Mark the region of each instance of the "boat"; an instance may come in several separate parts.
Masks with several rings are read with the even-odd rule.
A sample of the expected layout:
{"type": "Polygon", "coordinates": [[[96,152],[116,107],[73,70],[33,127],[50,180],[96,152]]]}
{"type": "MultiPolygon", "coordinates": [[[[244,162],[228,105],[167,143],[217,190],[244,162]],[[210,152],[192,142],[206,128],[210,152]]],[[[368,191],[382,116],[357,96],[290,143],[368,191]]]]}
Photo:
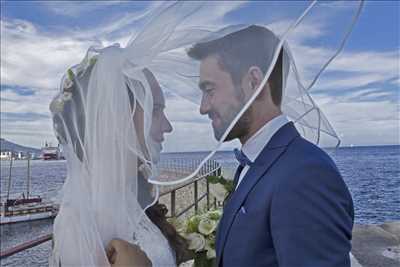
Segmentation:
{"type": "Polygon", "coordinates": [[[31,182],[30,171],[30,160],[28,160],[27,183],[28,181],[26,196],[24,192],[19,198],[10,198],[11,176],[12,164],[13,160],[10,161],[10,169],[9,174],[7,196],[4,202],[0,202],[0,225],[44,219],[54,218],[57,215],[59,207],[58,205],[50,201],[45,201],[39,196],[30,196],[30,186],[31,182]]]}
{"type": "Polygon", "coordinates": [[[52,146],[46,142],[44,147],[41,148],[42,155],[42,159],[45,160],[56,160],[63,159],[62,154],[61,156],[60,150],[58,146],[56,147],[52,146]]]}
{"type": "Polygon", "coordinates": [[[40,197],[35,197],[33,198],[12,199],[8,199],[3,203],[1,203],[0,218],[0,225],[22,222],[37,220],[42,219],[54,218],[57,214],[58,208],[54,203],[50,202],[43,202],[40,197]]]}

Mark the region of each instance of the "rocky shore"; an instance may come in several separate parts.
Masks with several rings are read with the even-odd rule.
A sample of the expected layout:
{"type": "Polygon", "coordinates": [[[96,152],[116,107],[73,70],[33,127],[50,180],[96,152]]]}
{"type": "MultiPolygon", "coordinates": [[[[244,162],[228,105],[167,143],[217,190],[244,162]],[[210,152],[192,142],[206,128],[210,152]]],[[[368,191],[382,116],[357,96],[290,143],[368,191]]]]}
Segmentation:
{"type": "Polygon", "coordinates": [[[351,266],[356,267],[360,266],[365,267],[396,267],[400,266],[400,221],[396,221],[394,222],[389,222],[379,225],[355,225],[353,229],[352,252],[354,258],[351,266]]]}

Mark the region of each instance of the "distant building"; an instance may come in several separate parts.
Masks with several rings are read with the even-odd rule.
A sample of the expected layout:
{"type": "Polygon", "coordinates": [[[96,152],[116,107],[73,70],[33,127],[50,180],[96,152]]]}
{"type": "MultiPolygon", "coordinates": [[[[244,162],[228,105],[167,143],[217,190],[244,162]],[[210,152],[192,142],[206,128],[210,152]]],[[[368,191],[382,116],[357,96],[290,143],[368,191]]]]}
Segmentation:
{"type": "Polygon", "coordinates": [[[8,151],[4,150],[6,151],[1,151],[0,154],[0,159],[3,160],[10,160],[15,157],[15,152],[12,151],[8,151]]]}
{"type": "Polygon", "coordinates": [[[17,153],[17,157],[16,158],[20,160],[25,159],[25,155],[24,152],[21,151],[17,153]]]}

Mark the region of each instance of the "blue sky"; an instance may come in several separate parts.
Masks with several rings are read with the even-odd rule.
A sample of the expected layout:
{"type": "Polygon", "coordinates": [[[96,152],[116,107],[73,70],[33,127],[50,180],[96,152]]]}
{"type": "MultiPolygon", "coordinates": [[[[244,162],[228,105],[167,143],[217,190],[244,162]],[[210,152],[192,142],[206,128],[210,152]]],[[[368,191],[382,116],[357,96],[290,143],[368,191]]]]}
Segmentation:
{"type": "MultiPolygon", "coordinates": [[[[138,32],[162,3],[158,2],[130,2],[116,1],[112,2],[8,1],[1,1],[1,136],[17,143],[39,147],[47,140],[55,143],[48,106],[51,99],[56,93],[62,75],[68,67],[77,63],[82,59],[89,46],[95,44],[109,45],[115,42],[126,44],[129,39],[138,32]]],[[[360,18],[353,31],[342,53],[331,65],[313,88],[312,95],[323,111],[340,137],[343,145],[372,145],[399,144],[399,89],[400,7],[398,1],[367,1],[360,18]]],[[[268,23],[276,23],[294,16],[304,9],[308,2],[292,2],[268,3],[269,7],[274,7],[273,11],[265,12],[261,4],[240,2],[225,4],[219,2],[220,8],[215,7],[200,14],[196,21],[217,25],[225,26],[231,23],[264,23],[266,13],[270,15],[268,23]],[[215,16],[215,20],[206,20],[211,16],[215,16]]],[[[305,24],[304,28],[293,36],[293,41],[310,50],[318,48],[327,48],[334,45],[350,16],[330,18],[332,12],[321,8],[305,24]]],[[[344,15],[355,10],[350,8],[352,4],[341,3],[344,15]]],[[[305,56],[298,61],[314,61],[305,56]]]]}

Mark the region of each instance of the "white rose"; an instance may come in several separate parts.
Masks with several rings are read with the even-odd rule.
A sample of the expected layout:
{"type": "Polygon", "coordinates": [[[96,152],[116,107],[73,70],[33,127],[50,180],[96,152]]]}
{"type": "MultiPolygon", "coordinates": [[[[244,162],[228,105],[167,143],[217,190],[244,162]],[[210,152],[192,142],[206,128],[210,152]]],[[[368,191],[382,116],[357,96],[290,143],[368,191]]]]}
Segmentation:
{"type": "Polygon", "coordinates": [[[70,92],[63,92],[62,96],[62,100],[65,101],[63,102],[71,100],[72,96],[72,93],[70,92]]]}
{"type": "Polygon", "coordinates": [[[209,235],[210,234],[215,230],[217,226],[217,222],[208,218],[202,218],[200,221],[198,228],[200,233],[205,235],[209,235]]]}
{"type": "Polygon", "coordinates": [[[207,238],[206,242],[205,249],[207,251],[206,255],[208,260],[209,259],[216,258],[215,243],[215,236],[211,236],[207,238]]]}
{"type": "Polygon", "coordinates": [[[228,192],[222,184],[218,183],[216,184],[210,184],[210,194],[216,198],[217,200],[221,202],[224,201],[226,196],[227,196],[228,192]]]}
{"type": "Polygon", "coordinates": [[[198,252],[204,249],[206,241],[204,237],[200,234],[196,233],[191,233],[186,236],[186,238],[189,242],[189,249],[198,252]]]}
{"type": "Polygon", "coordinates": [[[206,252],[207,259],[217,258],[216,257],[216,253],[215,249],[214,249],[210,247],[208,248],[207,249],[207,254],[206,252]]]}
{"type": "Polygon", "coordinates": [[[71,88],[73,85],[72,79],[71,81],[68,77],[65,77],[63,83],[63,88],[64,90],[67,89],[71,88]]]}
{"type": "Polygon", "coordinates": [[[64,106],[64,102],[60,96],[56,97],[50,104],[50,109],[52,113],[58,113],[63,111],[64,106]]]}
{"type": "Polygon", "coordinates": [[[219,210],[214,210],[208,211],[206,215],[207,215],[207,219],[208,217],[209,219],[219,221],[222,216],[222,210],[218,209],[219,210]]]}

